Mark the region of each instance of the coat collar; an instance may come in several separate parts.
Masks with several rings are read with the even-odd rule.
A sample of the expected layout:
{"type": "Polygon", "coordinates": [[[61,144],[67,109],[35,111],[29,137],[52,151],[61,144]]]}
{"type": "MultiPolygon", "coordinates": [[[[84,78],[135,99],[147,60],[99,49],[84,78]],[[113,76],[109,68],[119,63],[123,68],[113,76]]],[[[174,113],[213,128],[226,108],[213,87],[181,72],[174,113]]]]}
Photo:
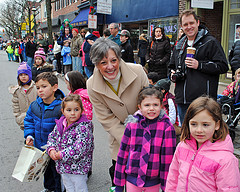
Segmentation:
{"type": "Polygon", "coordinates": [[[94,91],[106,96],[107,97],[120,101],[120,99],[121,95],[132,82],[137,78],[137,75],[121,58],[119,66],[122,76],[122,78],[119,90],[118,96],[112,91],[106,83],[102,75],[96,67],[95,67],[93,76],[92,77],[93,81],[92,88],[94,91]]]}

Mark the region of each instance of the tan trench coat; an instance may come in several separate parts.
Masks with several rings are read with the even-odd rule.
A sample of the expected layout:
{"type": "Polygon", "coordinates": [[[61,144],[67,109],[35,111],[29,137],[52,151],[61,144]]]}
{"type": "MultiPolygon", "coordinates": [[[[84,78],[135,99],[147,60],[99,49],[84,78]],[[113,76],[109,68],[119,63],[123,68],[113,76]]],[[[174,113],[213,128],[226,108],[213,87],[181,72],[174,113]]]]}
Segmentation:
{"type": "Polygon", "coordinates": [[[149,86],[148,79],[146,74],[143,69],[141,65],[135,64],[125,63],[122,59],[119,66],[122,76],[122,78],[119,90],[118,96],[112,91],[106,83],[102,75],[96,67],[95,68],[94,73],[91,77],[87,82],[87,88],[90,99],[93,105],[94,111],[98,120],[102,125],[105,130],[109,133],[109,142],[110,146],[111,156],[113,160],[117,160],[117,156],[119,149],[122,137],[124,133],[125,128],[123,124],[128,115],[133,114],[137,109],[137,96],[140,90],[144,87],[149,86]]]}
{"type": "Polygon", "coordinates": [[[32,81],[26,93],[25,94],[24,90],[22,86],[17,86],[16,89],[9,90],[12,95],[13,93],[12,103],[13,113],[15,117],[16,122],[20,127],[23,131],[24,127],[24,119],[26,115],[26,113],[31,103],[32,102],[36,100],[37,96],[37,90],[35,86],[35,83],[32,81]]]}

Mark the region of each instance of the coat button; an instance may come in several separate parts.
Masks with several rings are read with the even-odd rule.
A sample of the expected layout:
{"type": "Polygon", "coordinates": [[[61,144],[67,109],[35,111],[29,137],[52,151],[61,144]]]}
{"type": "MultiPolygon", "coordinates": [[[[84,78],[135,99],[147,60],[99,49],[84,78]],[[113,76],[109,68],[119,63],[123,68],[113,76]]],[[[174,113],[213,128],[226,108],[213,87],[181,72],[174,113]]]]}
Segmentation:
{"type": "Polygon", "coordinates": [[[124,103],[120,103],[120,106],[123,107],[124,105],[124,103]]]}

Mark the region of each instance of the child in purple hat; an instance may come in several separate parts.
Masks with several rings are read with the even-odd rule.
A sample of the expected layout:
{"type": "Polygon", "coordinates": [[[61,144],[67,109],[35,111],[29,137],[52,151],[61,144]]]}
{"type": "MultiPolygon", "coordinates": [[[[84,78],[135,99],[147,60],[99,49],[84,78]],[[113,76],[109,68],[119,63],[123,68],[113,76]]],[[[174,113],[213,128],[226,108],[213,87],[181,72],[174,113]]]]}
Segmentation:
{"type": "Polygon", "coordinates": [[[32,80],[32,74],[30,66],[25,62],[21,62],[19,66],[17,72],[17,74],[18,86],[16,86],[9,92],[13,94],[12,103],[13,113],[15,117],[16,122],[20,127],[20,129],[24,130],[24,119],[26,115],[26,113],[32,101],[33,102],[37,97],[37,91],[34,83],[32,80]]]}

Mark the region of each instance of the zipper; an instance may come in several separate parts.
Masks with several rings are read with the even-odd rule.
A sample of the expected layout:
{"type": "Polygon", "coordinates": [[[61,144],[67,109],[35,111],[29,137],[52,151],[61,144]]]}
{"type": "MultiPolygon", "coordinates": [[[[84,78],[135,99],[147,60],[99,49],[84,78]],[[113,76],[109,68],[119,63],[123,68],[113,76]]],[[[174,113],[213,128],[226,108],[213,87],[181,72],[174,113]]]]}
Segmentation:
{"type": "Polygon", "coordinates": [[[191,160],[192,160],[190,165],[186,180],[186,192],[188,192],[188,188],[189,176],[192,168],[193,162],[194,164],[195,156],[196,156],[198,152],[195,152],[192,157],[191,160]]]}
{"type": "Polygon", "coordinates": [[[183,94],[185,95],[183,95],[184,99],[184,104],[186,104],[186,78],[184,81],[184,90],[183,94]]]}
{"type": "Polygon", "coordinates": [[[210,83],[208,79],[207,84],[207,94],[210,95],[210,83]]]}
{"type": "Polygon", "coordinates": [[[187,176],[186,181],[186,192],[188,192],[188,185],[189,177],[193,164],[195,160],[195,158],[201,149],[204,144],[204,142],[199,149],[195,151],[192,157],[191,158],[192,161],[191,162],[187,176]]]}

